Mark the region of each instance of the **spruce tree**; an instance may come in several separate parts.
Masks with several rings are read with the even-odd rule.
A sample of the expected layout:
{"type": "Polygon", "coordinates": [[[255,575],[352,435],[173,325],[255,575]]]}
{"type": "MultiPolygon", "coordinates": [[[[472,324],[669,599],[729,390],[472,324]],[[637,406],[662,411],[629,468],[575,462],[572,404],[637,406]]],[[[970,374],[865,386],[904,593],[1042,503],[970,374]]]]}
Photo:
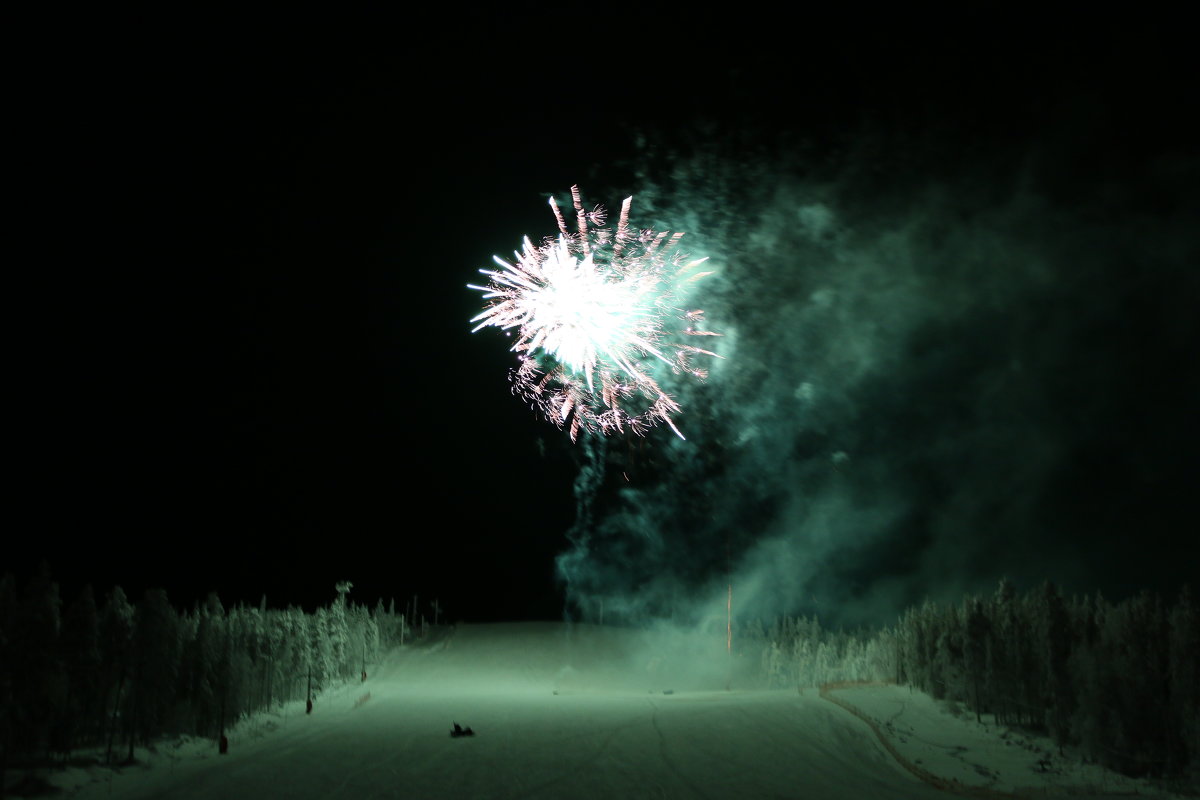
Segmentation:
{"type": "Polygon", "coordinates": [[[102,715],[102,700],[100,620],[91,585],[85,585],[77,598],[68,608],[64,616],[61,640],[61,657],[68,677],[66,711],[62,730],[64,751],[69,752],[80,739],[94,741],[99,730],[96,726],[102,715]]]}
{"type": "Polygon", "coordinates": [[[131,664],[134,623],[134,610],[120,586],[114,586],[108,595],[101,619],[101,635],[102,661],[107,667],[104,674],[107,736],[106,761],[111,763],[114,740],[117,732],[117,725],[124,703],[131,664]]]}

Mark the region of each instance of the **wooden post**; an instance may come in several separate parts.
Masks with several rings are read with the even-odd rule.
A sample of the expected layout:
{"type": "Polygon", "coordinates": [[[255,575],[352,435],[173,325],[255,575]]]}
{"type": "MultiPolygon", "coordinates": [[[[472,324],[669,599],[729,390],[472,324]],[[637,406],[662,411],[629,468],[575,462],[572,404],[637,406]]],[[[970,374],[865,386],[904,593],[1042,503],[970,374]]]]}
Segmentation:
{"type": "Polygon", "coordinates": [[[731,633],[731,613],[732,591],[732,584],[731,581],[728,585],[727,606],[727,650],[731,655],[731,642],[732,638],[731,633]]]}
{"type": "Polygon", "coordinates": [[[732,657],[732,567],[730,535],[727,528],[727,568],[728,578],[727,601],[727,640],[728,666],[729,670],[727,678],[727,683],[726,687],[727,691],[731,689],[733,670],[734,667],[732,657]]]}
{"type": "Polygon", "coordinates": [[[731,546],[727,530],[727,564],[728,582],[727,605],[727,651],[732,655],[731,642],[732,640],[731,630],[732,584],[732,575],[731,546]]]}

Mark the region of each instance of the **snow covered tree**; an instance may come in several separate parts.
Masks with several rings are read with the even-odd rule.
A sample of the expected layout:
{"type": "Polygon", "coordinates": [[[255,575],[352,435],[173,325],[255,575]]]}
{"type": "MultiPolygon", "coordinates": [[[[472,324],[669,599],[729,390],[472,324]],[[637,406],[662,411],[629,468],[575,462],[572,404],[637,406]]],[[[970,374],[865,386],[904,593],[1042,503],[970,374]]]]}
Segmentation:
{"type": "Polygon", "coordinates": [[[935,698],[943,697],[957,701],[966,699],[965,683],[963,671],[963,652],[964,626],[956,608],[952,606],[942,611],[939,617],[935,654],[937,681],[932,693],[935,698]]]}
{"type": "Polygon", "coordinates": [[[937,607],[927,598],[914,618],[916,646],[916,685],[937,699],[944,695],[944,682],[938,669],[937,642],[940,635],[937,607]]]}
{"type": "Polygon", "coordinates": [[[1171,707],[1175,715],[1176,740],[1172,745],[1169,755],[1171,759],[1170,767],[1182,770],[1187,764],[1195,775],[1200,776],[1200,614],[1190,588],[1185,584],[1170,615],[1169,661],[1170,665],[1171,707]]]}
{"type": "Polygon", "coordinates": [[[14,682],[15,676],[12,667],[15,628],[16,606],[16,581],[12,574],[6,572],[0,578],[0,788],[5,785],[8,763],[13,747],[13,734],[15,694],[14,682]]]}
{"type": "Polygon", "coordinates": [[[786,685],[788,682],[784,667],[784,658],[783,651],[778,641],[772,640],[764,650],[762,655],[763,669],[769,687],[774,688],[786,685]]]}
{"type": "Polygon", "coordinates": [[[310,626],[309,631],[310,636],[312,676],[315,690],[319,690],[332,685],[337,675],[337,665],[334,659],[333,645],[330,639],[328,613],[324,607],[319,607],[314,616],[313,622],[310,626]]]}
{"type": "Polygon", "coordinates": [[[225,611],[217,594],[211,591],[198,611],[195,651],[197,661],[192,671],[192,685],[190,696],[193,711],[194,731],[199,735],[215,738],[219,734],[224,697],[228,679],[225,611]]]}
{"type": "Polygon", "coordinates": [[[989,641],[987,676],[988,694],[994,702],[997,721],[1001,724],[1016,722],[1018,715],[1018,697],[1020,693],[1020,672],[1019,655],[1022,624],[1015,589],[1007,579],[1001,579],[991,602],[992,636],[989,641]]]}
{"type": "Polygon", "coordinates": [[[331,658],[334,666],[332,675],[336,678],[344,678],[348,675],[351,661],[351,640],[346,608],[346,596],[352,587],[351,581],[342,581],[335,585],[338,596],[325,616],[325,622],[331,650],[331,658]]]}
{"type": "Polygon", "coordinates": [[[312,669],[312,640],[306,615],[299,609],[292,607],[287,611],[288,634],[291,650],[291,661],[289,667],[289,675],[292,697],[303,696],[306,683],[312,669]]]}
{"type": "Polygon", "coordinates": [[[971,703],[975,711],[977,721],[982,721],[981,714],[988,700],[982,688],[986,685],[987,659],[991,635],[991,622],[986,613],[984,604],[980,598],[970,598],[966,612],[966,633],[963,650],[964,665],[971,694],[971,703]]]}
{"type": "Polygon", "coordinates": [[[103,711],[99,612],[95,603],[92,587],[85,584],[77,599],[68,607],[64,616],[60,646],[60,654],[67,676],[66,719],[62,722],[63,750],[69,751],[81,739],[95,741],[102,730],[99,726],[103,711]]]}
{"type": "Polygon", "coordinates": [[[910,607],[903,613],[898,621],[895,632],[896,648],[896,683],[919,686],[917,670],[918,658],[916,610],[910,607]]]}
{"type": "Polygon", "coordinates": [[[265,689],[265,698],[266,708],[273,708],[284,678],[283,671],[290,659],[289,644],[286,637],[286,623],[284,615],[278,612],[267,612],[266,651],[266,669],[267,683],[265,689]]]}
{"type": "Polygon", "coordinates": [[[866,641],[864,657],[866,662],[866,674],[863,678],[875,681],[896,681],[897,669],[896,659],[898,648],[896,630],[892,626],[882,629],[866,641]]]}
{"type": "Polygon", "coordinates": [[[1074,693],[1069,666],[1073,635],[1066,605],[1056,586],[1047,581],[1041,587],[1038,598],[1037,615],[1037,627],[1041,640],[1039,649],[1042,661],[1043,694],[1045,706],[1045,725],[1061,751],[1068,739],[1071,719],[1074,712],[1074,693]]]}
{"type": "Polygon", "coordinates": [[[796,636],[792,648],[793,679],[798,687],[809,687],[818,685],[815,670],[816,645],[813,639],[806,634],[796,636]]]}
{"type": "Polygon", "coordinates": [[[165,591],[157,588],[146,591],[136,610],[133,637],[132,664],[127,718],[128,756],[132,760],[136,741],[148,743],[168,726],[174,707],[180,645],[176,615],[169,603],[165,591]]]}
{"type": "Polygon", "coordinates": [[[13,708],[14,742],[28,754],[48,752],[53,726],[65,710],[66,692],[66,677],[58,654],[61,619],[61,603],[57,584],[52,581],[48,564],[43,561],[38,570],[28,579],[16,611],[10,656],[15,697],[13,708]]]}
{"type": "Polygon", "coordinates": [[[108,595],[101,617],[101,636],[102,662],[107,668],[104,673],[106,706],[111,709],[107,714],[107,735],[106,760],[110,762],[120,714],[126,700],[125,695],[132,664],[132,647],[134,627],[134,610],[120,586],[114,586],[108,595]]]}

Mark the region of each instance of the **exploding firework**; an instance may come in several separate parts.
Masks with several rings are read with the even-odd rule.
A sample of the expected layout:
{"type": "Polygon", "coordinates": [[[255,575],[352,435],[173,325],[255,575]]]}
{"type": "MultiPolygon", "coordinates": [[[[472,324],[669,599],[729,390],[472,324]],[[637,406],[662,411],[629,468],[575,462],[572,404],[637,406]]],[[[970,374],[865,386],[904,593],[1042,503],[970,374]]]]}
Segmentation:
{"type": "Polygon", "coordinates": [[[580,431],[605,434],[629,430],[640,435],[661,421],[684,439],[671,417],[682,409],[652,375],[666,366],[672,373],[704,379],[708,373],[692,363],[699,356],[721,357],[688,342],[694,337],[719,335],[702,329],[703,310],[680,308],[677,299],[687,285],[710,273],[695,271],[707,258],[692,260],[674,249],[683,234],[629,228],[628,220],[632,197],[624,199],[616,230],[605,228],[606,214],[602,206],[585,211],[577,187],[571,187],[577,230],[570,233],[557,202],[549,199],[560,233],[535,246],[527,236],[513,263],[494,257],[501,270],[479,270],[490,279],[486,286],[467,285],[482,292],[489,305],[470,322],[478,323],[472,332],[491,326],[515,333],[519,365],[510,374],[514,391],[575,440],[580,431]]]}

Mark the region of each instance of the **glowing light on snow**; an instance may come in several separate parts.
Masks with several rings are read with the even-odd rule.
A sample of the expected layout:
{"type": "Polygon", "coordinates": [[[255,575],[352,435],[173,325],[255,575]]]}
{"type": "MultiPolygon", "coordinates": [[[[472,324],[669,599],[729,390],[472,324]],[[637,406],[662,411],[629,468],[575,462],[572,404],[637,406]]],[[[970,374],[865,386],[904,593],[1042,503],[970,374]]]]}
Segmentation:
{"type": "Polygon", "coordinates": [[[467,285],[482,292],[489,305],[470,322],[478,323],[472,332],[491,326],[517,335],[512,349],[520,363],[510,374],[515,391],[575,440],[580,430],[604,434],[630,430],[639,434],[662,422],[684,439],[671,417],[682,409],[652,375],[663,368],[701,380],[708,374],[691,362],[697,356],[721,356],[688,343],[690,337],[720,335],[701,329],[703,310],[679,308],[676,298],[685,285],[712,273],[695,271],[707,258],[691,260],[674,249],[684,234],[630,229],[628,220],[632,197],[624,199],[616,231],[605,228],[606,212],[601,206],[585,212],[577,186],[571,187],[577,230],[571,233],[554,198],[549,200],[559,228],[558,237],[547,237],[536,247],[527,236],[513,263],[494,257],[500,270],[479,270],[490,279],[486,286],[467,285]]]}

